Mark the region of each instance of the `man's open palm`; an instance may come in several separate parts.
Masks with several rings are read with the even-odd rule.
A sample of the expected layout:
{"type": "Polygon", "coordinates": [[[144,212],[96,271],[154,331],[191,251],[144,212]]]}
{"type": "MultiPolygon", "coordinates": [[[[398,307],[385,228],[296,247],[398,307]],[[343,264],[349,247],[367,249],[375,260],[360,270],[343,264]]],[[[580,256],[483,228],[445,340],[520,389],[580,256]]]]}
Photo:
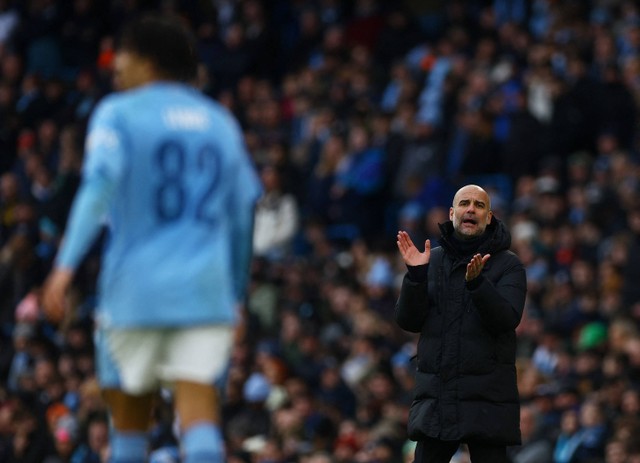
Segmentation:
{"type": "Polygon", "coordinates": [[[431,247],[430,240],[425,240],[425,250],[422,252],[417,249],[407,232],[403,231],[399,231],[397,235],[397,245],[400,252],[406,265],[413,266],[423,265],[429,263],[431,247]]]}

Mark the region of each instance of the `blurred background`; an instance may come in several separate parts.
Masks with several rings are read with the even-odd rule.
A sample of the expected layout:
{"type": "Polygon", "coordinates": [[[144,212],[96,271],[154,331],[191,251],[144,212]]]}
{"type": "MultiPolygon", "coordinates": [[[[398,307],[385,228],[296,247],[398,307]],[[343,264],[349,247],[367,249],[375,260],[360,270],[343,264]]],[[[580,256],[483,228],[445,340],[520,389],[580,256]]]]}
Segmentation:
{"type": "MultiPolygon", "coordinates": [[[[527,267],[528,295],[524,317],[518,329],[518,360],[523,446],[508,449],[514,463],[639,463],[640,459],[640,164],[638,117],[640,85],[640,2],[626,0],[472,0],[468,1],[296,0],[0,0],[0,462],[102,463],[108,455],[108,422],[95,377],[92,331],[100,242],[84,261],[68,300],[76,312],[57,327],[45,322],[40,305],[40,289],[52,263],[80,177],[87,120],[99,99],[110,92],[115,39],[124,21],[149,11],[180,17],[196,36],[200,63],[196,87],[228,108],[238,119],[266,190],[257,207],[251,282],[242,327],[223,386],[223,428],[231,463],[283,463],[412,462],[414,444],[406,439],[405,425],[412,396],[415,338],[394,325],[392,312],[405,268],[395,249],[396,230],[406,229],[416,243],[436,242],[457,187],[477,182],[491,194],[493,211],[512,230],[512,247],[527,267]]],[[[170,390],[164,390],[154,416],[151,461],[177,462],[170,390]]],[[[469,461],[463,448],[453,461],[469,461]]]]}

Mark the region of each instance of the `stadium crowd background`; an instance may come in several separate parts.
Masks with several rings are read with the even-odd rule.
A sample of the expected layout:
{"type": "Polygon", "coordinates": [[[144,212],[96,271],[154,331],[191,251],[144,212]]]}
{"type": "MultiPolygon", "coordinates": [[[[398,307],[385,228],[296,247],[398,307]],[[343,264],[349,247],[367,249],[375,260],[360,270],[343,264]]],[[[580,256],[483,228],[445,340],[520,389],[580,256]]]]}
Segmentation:
{"type": "MultiPolygon", "coordinates": [[[[196,86],[228,107],[240,121],[266,190],[256,213],[255,255],[248,300],[224,385],[223,418],[230,463],[412,462],[412,443],[406,440],[405,425],[411,398],[414,338],[395,326],[392,311],[404,269],[395,249],[395,231],[405,228],[417,243],[438,239],[437,223],[446,220],[452,194],[463,183],[476,182],[491,192],[493,211],[511,227],[513,248],[526,265],[529,286],[526,312],[519,328],[518,360],[523,446],[509,450],[514,463],[640,462],[640,167],[637,107],[640,97],[640,8],[639,1],[486,0],[463,1],[291,0],[118,0],[0,0],[0,462],[105,462],[108,424],[95,378],[91,330],[99,247],[86,259],[69,299],[77,312],[58,327],[45,322],[39,303],[39,290],[54,256],[80,175],[85,126],[93,106],[111,89],[110,74],[115,35],[126,19],[150,10],[180,16],[196,35],[201,62],[196,86]]],[[[169,392],[159,398],[151,434],[157,460],[175,444],[169,392]]],[[[455,461],[467,461],[463,450],[455,461]]]]}

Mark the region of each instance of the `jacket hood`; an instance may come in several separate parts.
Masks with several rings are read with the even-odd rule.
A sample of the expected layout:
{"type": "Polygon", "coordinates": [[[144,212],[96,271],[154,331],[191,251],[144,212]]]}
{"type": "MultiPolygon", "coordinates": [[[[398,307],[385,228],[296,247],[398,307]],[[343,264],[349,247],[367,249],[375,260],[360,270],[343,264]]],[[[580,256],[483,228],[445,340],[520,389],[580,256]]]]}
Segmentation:
{"type": "MultiPolygon", "coordinates": [[[[511,236],[504,223],[494,215],[491,221],[487,226],[483,235],[485,239],[481,240],[476,252],[483,254],[493,254],[510,248],[511,244],[511,236]]],[[[439,225],[442,237],[442,245],[447,251],[459,256],[460,254],[452,237],[454,232],[452,220],[439,225]]]]}

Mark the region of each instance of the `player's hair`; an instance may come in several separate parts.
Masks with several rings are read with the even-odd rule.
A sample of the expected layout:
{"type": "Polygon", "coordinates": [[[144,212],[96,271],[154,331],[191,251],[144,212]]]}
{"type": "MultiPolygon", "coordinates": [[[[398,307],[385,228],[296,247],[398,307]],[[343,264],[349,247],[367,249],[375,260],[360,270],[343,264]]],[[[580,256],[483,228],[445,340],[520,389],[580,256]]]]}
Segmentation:
{"type": "Polygon", "coordinates": [[[119,50],[131,52],[150,60],[156,68],[157,72],[166,78],[179,81],[189,81],[195,77],[198,63],[194,37],[183,24],[174,19],[165,16],[153,15],[146,15],[125,25],[119,38],[117,46],[119,50]]]}

